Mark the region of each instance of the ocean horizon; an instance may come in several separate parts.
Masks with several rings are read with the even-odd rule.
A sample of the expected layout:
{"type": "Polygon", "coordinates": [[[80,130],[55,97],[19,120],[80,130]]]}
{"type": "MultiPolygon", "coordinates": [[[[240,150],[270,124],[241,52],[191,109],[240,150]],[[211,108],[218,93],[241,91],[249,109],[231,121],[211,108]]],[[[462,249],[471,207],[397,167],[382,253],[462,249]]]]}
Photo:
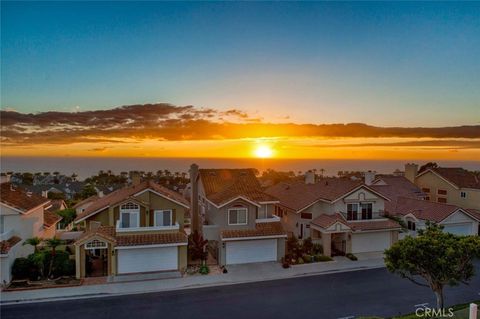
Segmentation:
{"type": "Polygon", "coordinates": [[[357,160],[349,159],[280,159],[272,158],[268,159],[246,158],[136,158],[78,157],[8,157],[1,157],[1,172],[52,172],[56,171],[68,175],[75,173],[82,179],[92,176],[102,170],[109,170],[117,174],[123,171],[135,170],[156,172],[161,169],[173,172],[188,172],[189,167],[192,163],[196,163],[202,168],[257,168],[260,172],[270,168],[275,170],[286,171],[303,172],[312,169],[324,169],[327,176],[337,175],[337,171],[375,171],[381,174],[391,173],[397,169],[403,170],[405,163],[413,162],[421,165],[430,161],[437,162],[440,166],[453,167],[461,167],[471,170],[480,170],[480,161],[422,160],[377,160],[361,159],[357,160]]]}

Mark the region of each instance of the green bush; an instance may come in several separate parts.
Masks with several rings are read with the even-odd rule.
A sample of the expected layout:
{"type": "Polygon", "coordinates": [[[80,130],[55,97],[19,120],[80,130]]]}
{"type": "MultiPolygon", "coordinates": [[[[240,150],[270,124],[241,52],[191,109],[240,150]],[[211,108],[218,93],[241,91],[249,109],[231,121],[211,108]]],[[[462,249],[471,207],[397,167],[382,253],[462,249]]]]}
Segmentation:
{"type": "Polygon", "coordinates": [[[356,256],[351,253],[349,253],[345,255],[346,257],[353,261],[357,261],[358,259],[356,256]]]}
{"type": "Polygon", "coordinates": [[[313,246],[313,254],[323,254],[323,246],[320,244],[319,243],[315,243],[313,246]]]}
{"type": "Polygon", "coordinates": [[[206,265],[202,265],[200,268],[199,273],[203,275],[207,275],[210,271],[209,267],[206,265]]]}
{"type": "Polygon", "coordinates": [[[321,255],[317,255],[315,259],[317,260],[315,261],[321,262],[332,261],[333,259],[327,256],[321,255]]]}
{"type": "Polygon", "coordinates": [[[305,263],[311,263],[313,261],[311,256],[310,255],[306,255],[306,254],[302,256],[302,260],[303,259],[305,263]]]}
{"type": "Polygon", "coordinates": [[[299,257],[301,258],[298,258],[297,263],[298,264],[304,264],[304,262],[303,258],[299,257]]]}
{"type": "Polygon", "coordinates": [[[32,266],[31,262],[26,258],[16,258],[13,264],[12,269],[12,274],[15,279],[26,279],[30,277],[30,273],[32,266]]]}

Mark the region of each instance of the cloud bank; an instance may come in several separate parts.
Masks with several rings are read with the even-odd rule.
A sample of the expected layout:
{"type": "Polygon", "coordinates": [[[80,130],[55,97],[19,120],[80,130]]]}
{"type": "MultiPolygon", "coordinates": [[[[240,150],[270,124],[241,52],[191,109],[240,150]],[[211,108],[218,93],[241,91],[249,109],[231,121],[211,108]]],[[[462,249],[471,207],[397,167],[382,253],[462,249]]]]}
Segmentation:
{"type": "Polygon", "coordinates": [[[260,118],[235,109],[225,111],[191,106],[179,106],[163,103],[156,104],[131,105],[105,110],[70,112],[51,111],[32,114],[6,110],[0,111],[1,125],[1,143],[8,146],[42,144],[69,144],[85,142],[112,142],[121,143],[128,139],[138,140],[153,139],[168,141],[236,139],[243,138],[282,137],[366,137],[431,138],[435,139],[456,138],[473,139],[480,138],[480,125],[432,128],[424,127],[377,127],[361,123],[335,124],[270,123],[260,118]]]}

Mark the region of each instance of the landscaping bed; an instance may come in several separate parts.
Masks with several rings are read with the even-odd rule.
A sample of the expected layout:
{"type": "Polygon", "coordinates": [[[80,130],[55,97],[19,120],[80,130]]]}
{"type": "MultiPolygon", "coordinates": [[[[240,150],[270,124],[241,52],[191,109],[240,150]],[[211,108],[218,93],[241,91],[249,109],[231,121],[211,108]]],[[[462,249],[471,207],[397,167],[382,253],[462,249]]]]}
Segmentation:
{"type": "Polygon", "coordinates": [[[24,280],[14,280],[3,290],[6,291],[27,290],[38,289],[64,287],[78,286],[82,285],[83,281],[72,277],[60,277],[60,278],[49,280],[40,280],[36,281],[24,280]]]}
{"type": "Polygon", "coordinates": [[[284,268],[288,268],[292,265],[298,265],[319,262],[325,262],[334,260],[331,257],[323,255],[323,247],[319,244],[314,244],[310,238],[308,238],[302,241],[299,240],[294,236],[287,239],[287,253],[282,260],[282,265],[284,268]]]}

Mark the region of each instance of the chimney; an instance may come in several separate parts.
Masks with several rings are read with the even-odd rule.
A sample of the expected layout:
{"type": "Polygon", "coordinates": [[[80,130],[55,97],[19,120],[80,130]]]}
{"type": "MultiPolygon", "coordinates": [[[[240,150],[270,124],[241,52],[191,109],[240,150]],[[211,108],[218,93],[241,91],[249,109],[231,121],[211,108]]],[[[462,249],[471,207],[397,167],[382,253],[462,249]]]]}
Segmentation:
{"type": "Polygon", "coordinates": [[[99,192],[97,194],[99,198],[105,197],[104,196],[104,195],[103,191],[99,190],[101,191],[97,191],[99,192]]]}
{"type": "Polygon", "coordinates": [[[199,168],[197,164],[192,164],[189,171],[190,175],[191,192],[190,201],[190,210],[192,219],[191,222],[192,227],[192,231],[196,231],[201,232],[199,222],[199,218],[198,195],[198,184],[199,172],[199,168]]]}
{"type": "Polygon", "coordinates": [[[48,198],[48,190],[43,190],[42,193],[42,197],[47,198],[48,198]]]}
{"type": "Polygon", "coordinates": [[[415,183],[415,178],[418,173],[418,165],[413,163],[408,163],[406,164],[405,165],[405,176],[410,182],[415,183]]]}
{"type": "Polygon", "coordinates": [[[364,181],[365,185],[372,185],[373,180],[374,181],[376,174],[376,172],[374,171],[366,171],[368,172],[364,172],[364,181]]]}
{"type": "Polygon", "coordinates": [[[309,170],[305,174],[305,184],[315,184],[315,173],[309,170]]]}
{"type": "Polygon", "coordinates": [[[135,186],[139,185],[141,182],[140,174],[138,172],[134,172],[133,174],[132,172],[132,184],[135,186]]]}

